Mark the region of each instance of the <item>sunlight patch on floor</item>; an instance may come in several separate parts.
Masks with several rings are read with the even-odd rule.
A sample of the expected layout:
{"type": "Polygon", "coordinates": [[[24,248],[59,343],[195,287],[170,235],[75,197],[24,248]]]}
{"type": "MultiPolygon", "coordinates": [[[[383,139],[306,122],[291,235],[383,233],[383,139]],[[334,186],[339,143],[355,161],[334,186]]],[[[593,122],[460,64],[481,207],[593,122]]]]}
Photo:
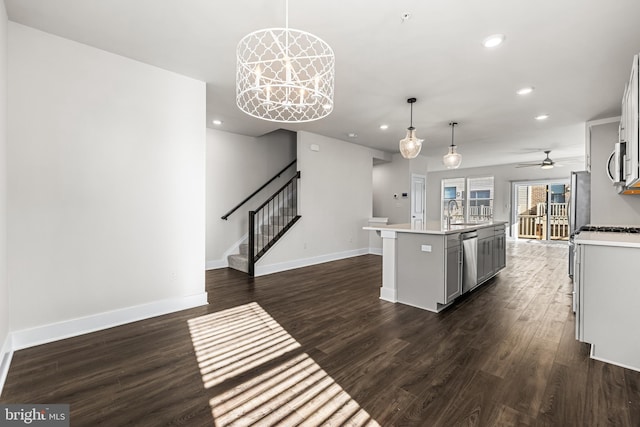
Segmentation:
{"type": "Polygon", "coordinates": [[[205,388],[215,390],[217,394],[209,400],[216,426],[277,426],[379,426],[376,422],[306,353],[295,353],[301,345],[292,337],[256,302],[189,320],[189,328],[205,388]],[[283,361],[265,370],[263,365],[274,362],[278,357],[283,361]],[[259,373],[251,375],[251,371],[261,367],[259,373]]]}

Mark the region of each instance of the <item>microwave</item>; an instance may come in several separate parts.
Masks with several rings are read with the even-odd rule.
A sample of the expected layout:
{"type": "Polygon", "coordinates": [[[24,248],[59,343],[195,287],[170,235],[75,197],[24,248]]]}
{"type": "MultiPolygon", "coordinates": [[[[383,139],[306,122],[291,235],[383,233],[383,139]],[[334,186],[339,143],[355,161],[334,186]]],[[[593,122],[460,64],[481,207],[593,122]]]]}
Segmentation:
{"type": "Polygon", "coordinates": [[[639,106],[640,92],[639,81],[640,55],[634,55],[631,74],[628,84],[626,85],[622,101],[622,112],[619,130],[619,140],[615,145],[615,149],[609,158],[607,166],[607,173],[620,194],[640,194],[640,110],[639,106]]]}

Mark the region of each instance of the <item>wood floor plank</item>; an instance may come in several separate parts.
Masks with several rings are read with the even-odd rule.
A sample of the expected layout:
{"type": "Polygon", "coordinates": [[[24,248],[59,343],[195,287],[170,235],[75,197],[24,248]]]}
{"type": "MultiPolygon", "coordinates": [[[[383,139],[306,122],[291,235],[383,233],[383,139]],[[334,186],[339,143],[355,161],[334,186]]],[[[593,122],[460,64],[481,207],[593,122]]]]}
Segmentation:
{"type": "Polygon", "coordinates": [[[595,425],[630,425],[629,401],[625,381],[625,371],[613,366],[599,361],[591,360],[589,364],[589,374],[587,378],[585,416],[591,422],[595,425]]]}
{"type": "Polygon", "coordinates": [[[501,402],[507,407],[514,410],[518,413],[534,419],[539,411],[542,404],[545,387],[550,377],[554,359],[558,344],[553,342],[537,339],[532,339],[520,363],[513,365],[510,370],[506,372],[505,379],[496,399],[501,402]]]}
{"type": "Polygon", "coordinates": [[[559,426],[579,426],[592,425],[590,417],[586,413],[586,391],[588,371],[580,367],[578,368],[568,367],[562,364],[554,363],[547,382],[539,412],[537,418],[542,425],[559,426]]]}
{"type": "Polygon", "coordinates": [[[252,423],[257,426],[302,424],[319,426],[324,422],[418,427],[459,425],[534,426],[640,425],[640,373],[589,359],[589,345],[575,341],[575,322],[571,307],[571,284],[566,275],[567,245],[519,242],[508,242],[507,269],[439,314],[379,299],[382,271],[381,256],[366,255],[250,279],[245,274],[225,268],[206,272],[208,305],[15,352],[0,402],[23,403],[70,403],[72,426],[156,426],[160,425],[217,426],[252,423]],[[295,345],[288,351],[278,351],[278,342],[239,320],[238,314],[253,304],[261,308],[264,320],[295,345]],[[244,324],[216,336],[206,320],[212,315],[244,324]],[[257,344],[244,344],[245,352],[228,353],[223,346],[241,338],[264,345],[260,358],[249,359],[257,344]],[[209,367],[214,362],[242,368],[213,383],[209,376],[223,371],[209,367]]]}
{"type": "Polygon", "coordinates": [[[627,369],[624,373],[628,402],[629,400],[629,412],[630,424],[633,426],[640,426],[640,376],[635,372],[627,369]]]}

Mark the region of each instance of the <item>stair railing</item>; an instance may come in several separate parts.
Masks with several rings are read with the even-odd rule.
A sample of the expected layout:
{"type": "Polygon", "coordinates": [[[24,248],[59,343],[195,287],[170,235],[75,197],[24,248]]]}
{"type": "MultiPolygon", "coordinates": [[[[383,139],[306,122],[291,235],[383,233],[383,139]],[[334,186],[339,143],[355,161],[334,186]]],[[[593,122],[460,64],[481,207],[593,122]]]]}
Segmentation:
{"type": "Polygon", "coordinates": [[[298,179],[300,179],[300,171],[297,171],[295,176],[285,184],[265,202],[255,210],[249,211],[248,226],[248,273],[250,277],[254,277],[255,269],[255,264],[300,218],[297,207],[298,203],[298,179]]]}
{"type": "Polygon", "coordinates": [[[229,211],[220,218],[224,220],[227,220],[229,216],[250,200],[257,194],[266,187],[272,182],[278,178],[288,169],[298,161],[295,159],[286,166],[274,176],[256,190],[242,201],[229,211]]]}

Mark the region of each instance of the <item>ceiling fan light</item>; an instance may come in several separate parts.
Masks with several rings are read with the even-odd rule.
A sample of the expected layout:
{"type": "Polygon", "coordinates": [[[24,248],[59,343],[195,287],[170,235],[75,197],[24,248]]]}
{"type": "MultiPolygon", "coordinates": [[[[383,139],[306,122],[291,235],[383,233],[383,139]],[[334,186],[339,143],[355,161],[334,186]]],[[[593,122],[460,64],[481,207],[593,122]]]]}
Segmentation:
{"type": "Polygon", "coordinates": [[[541,165],[541,169],[552,169],[554,167],[552,163],[544,163],[541,165]]]}
{"type": "Polygon", "coordinates": [[[462,158],[461,154],[456,152],[456,146],[452,144],[449,148],[448,153],[443,156],[443,164],[449,169],[457,169],[461,164],[462,158]]]}
{"type": "Polygon", "coordinates": [[[402,156],[407,159],[412,159],[418,156],[421,150],[422,144],[424,140],[416,137],[415,128],[409,127],[406,134],[405,138],[399,141],[399,148],[402,156]]]}

